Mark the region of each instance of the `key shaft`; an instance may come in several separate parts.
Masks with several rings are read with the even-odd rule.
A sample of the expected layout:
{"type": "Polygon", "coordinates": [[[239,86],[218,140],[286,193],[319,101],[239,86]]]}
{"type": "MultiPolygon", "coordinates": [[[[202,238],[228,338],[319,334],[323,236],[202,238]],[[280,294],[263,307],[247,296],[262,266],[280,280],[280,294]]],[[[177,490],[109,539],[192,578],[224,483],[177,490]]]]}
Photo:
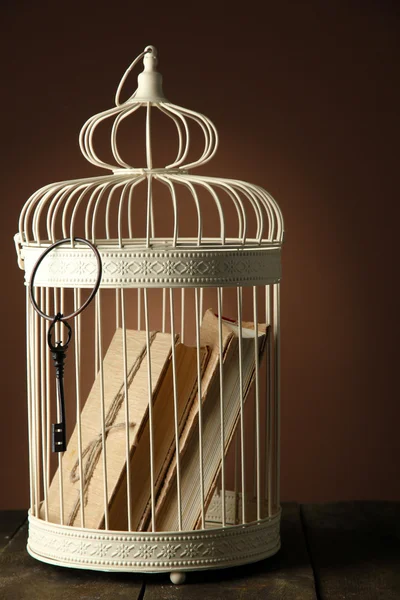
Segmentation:
{"type": "Polygon", "coordinates": [[[66,428],[65,409],[64,386],[64,369],[66,357],[66,352],[72,336],[72,331],[67,321],[63,320],[63,316],[59,312],[50,325],[48,332],[47,339],[55,368],[56,378],[57,409],[59,422],[52,425],[52,452],[64,452],[66,449],[66,428]],[[66,342],[64,344],[60,341],[55,344],[52,341],[52,336],[56,322],[59,322],[66,327],[68,334],[66,342]]]}

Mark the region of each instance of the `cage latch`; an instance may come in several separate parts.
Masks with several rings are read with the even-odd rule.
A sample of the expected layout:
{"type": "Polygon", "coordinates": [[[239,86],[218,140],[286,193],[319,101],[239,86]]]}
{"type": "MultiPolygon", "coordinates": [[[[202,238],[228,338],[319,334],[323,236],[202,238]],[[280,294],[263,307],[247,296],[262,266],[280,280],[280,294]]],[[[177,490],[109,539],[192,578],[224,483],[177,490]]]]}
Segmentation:
{"type": "Polygon", "coordinates": [[[14,235],[14,239],[17,256],[17,262],[20,269],[24,270],[24,258],[23,253],[22,238],[20,234],[21,233],[18,233],[14,235]]]}

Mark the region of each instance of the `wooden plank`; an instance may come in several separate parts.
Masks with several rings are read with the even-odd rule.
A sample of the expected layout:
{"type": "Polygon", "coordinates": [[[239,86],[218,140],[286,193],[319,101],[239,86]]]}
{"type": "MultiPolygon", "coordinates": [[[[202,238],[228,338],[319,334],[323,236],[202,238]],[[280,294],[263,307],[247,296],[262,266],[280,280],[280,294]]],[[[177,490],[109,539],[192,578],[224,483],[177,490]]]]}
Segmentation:
{"type": "Polygon", "coordinates": [[[0,553],[8,543],[14,534],[26,519],[27,517],[27,510],[4,510],[0,512],[0,553]]]}
{"type": "Polygon", "coordinates": [[[170,600],[175,599],[206,600],[220,600],[224,599],[237,600],[247,598],[258,600],[269,598],[276,600],[317,600],[312,570],[309,561],[302,530],[298,505],[292,504],[283,506],[282,524],[281,528],[282,548],[274,557],[246,566],[214,571],[188,573],[186,583],[181,586],[175,586],[169,582],[169,575],[148,576],[143,600],[170,600]]]}
{"type": "Polygon", "coordinates": [[[137,600],[141,597],[143,585],[143,579],[141,575],[110,573],[63,568],[45,564],[30,557],[26,551],[27,527],[27,522],[10,541],[0,556],[0,597],[9,600],[75,600],[79,599],[96,600],[137,600]]]}
{"type": "Polygon", "coordinates": [[[301,508],[311,558],[314,568],[318,593],[321,600],[336,600],[340,598],[350,598],[354,600],[398,600],[400,596],[400,503],[382,502],[348,502],[335,504],[315,505],[306,505],[301,508]]]}

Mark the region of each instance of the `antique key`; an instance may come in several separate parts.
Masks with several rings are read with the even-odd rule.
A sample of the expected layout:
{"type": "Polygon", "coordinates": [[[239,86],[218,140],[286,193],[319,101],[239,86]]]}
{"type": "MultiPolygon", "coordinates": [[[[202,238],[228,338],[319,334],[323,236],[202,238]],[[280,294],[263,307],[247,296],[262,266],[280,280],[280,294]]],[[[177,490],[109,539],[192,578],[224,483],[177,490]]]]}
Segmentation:
{"type": "Polygon", "coordinates": [[[64,388],[63,380],[64,376],[64,367],[66,356],[66,352],[72,336],[72,330],[67,320],[75,318],[88,306],[95,296],[100,286],[102,275],[102,263],[99,251],[90,241],[84,238],[77,237],[73,238],[68,238],[57,241],[46,248],[37,261],[32,270],[30,277],[29,288],[30,300],[35,311],[43,318],[51,322],[47,335],[47,341],[56,370],[56,377],[57,387],[56,392],[57,398],[58,418],[60,422],[52,425],[52,452],[64,452],[66,449],[66,426],[65,411],[64,388]],[[73,312],[66,316],[58,312],[55,317],[46,314],[39,306],[35,297],[34,288],[34,283],[36,275],[40,265],[45,257],[52,251],[60,246],[69,243],[73,244],[78,243],[87,246],[94,254],[97,264],[97,274],[93,289],[83,304],[73,312]],[[57,341],[53,344],[52,337],[57,323],[66,327],[67,331],[67,338],[66,342],[57,341]]]}
{"type": "Polygon", "coordinates": [[[66,356],[66,352],[72,336],[72,331],[70,326],[67,321],[63,320],[63,315],[59,312],[55,317],[50,326],[48,331],[47,338],[48,345],[50,349],[56,371],[58,413],[60,421],[59,423],[52,424],[52,452],[64,452],[66,449],[66,434],[65,411],[64,388],[63,377],[64,379],[64,367],[66,356]],[[57,322],[64,325],[68,332],[67,340],[63,345],[60,340],[53,345],[52,338],[52,334],[57,322]]]}

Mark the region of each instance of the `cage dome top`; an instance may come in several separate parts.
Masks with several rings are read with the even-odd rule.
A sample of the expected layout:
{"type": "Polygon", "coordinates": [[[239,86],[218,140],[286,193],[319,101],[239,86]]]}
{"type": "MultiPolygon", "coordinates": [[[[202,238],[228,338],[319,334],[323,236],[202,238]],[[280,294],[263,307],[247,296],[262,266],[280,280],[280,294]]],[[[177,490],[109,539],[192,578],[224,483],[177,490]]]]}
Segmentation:
{"type": "Polygon", "coordinates": [[[93,116],[83,126],[79,140],[81,150],[86,159],[93,164],[103,168],[110,169],[116,173],[129,169],[132,173],[144,173],[151,170],[158,172],[176,170],[177,174],[204,164],[212,158],[217,150],[218,140],[217,130],[211,121],[203,115],[171,103],[165,98],[162,87],[162,76],[157,70],[158,57],[156,49],[152,46],[148,46],[133,62],[125,73],[118,87],[115,98],[116,106],[93,116]],[[158,167],[153,164],[153,156],[151,140],[151,111],[147,111],[146,118],[146,166],[135,166],[125,161],[121,156],[118,146],[118,137],[119,129],[124,120],[131,116],[142,107],[154,107],[173,122],[176,129],[178,143],[176,155],[171,163],[158,167]],[[103,161],[97,155],[93,139],[96,130],[103,122],[108,120],[112,122],[111,135],[111,152],[115,163],[103,161]],[[129,74],[143,56],[144,70],[138,75],[138,85],[136,90],[124,103],[120,100],[122,89],[129,74]],[[190,146],[190,131],[196,124],[203,134],[203,146],[201,154],[194,160],[187,160],[190,146]]]}
{"type": "Polygon", "coordinates": [[[234,179],[209,177],[192,174],[189,170],[204,164],[214,156],[218,143],[217,129],[207,117],[169,102],[164,95],[161,76],[157,69],[157,50],[152,46],[147,46],[126,71],[117,89],[114,107],[92,117],[83,125],[79,138],[80,147],[85,158],[94,165],[111,170],[107,175],[53,183],[38,190],[26,202],[20,214],[19,231],[15,238],[20,267],[25,269],[27,282],[39,254],[52,243],[63,238],[70,239],[68,246],[58,248],[46,261],[35,280],[36,285],[91,287],[96,270],[91,252],[76,242],[75,237],[86,238],[98,247],[103,261],[103,287],[119,285],[130,287],[184,286],[249,285],[280,281],[280,254],[283,237],[283,219],[278,205],[269,193],[259,186],[234,179]],[[118,148],[118,136],[121,123],[140,109],[145,110],[145,166],[135,166],[124,160],[118,148]],[[172,162],[161,167],[153,165],[152,136],[151,123],[153,110],[160,111],[176,128],[177,149],[172,162]],[[111,151],[113,162],[103,161],[95,151],[94,132],[104,121],[111,122],[111,151]],[[121,93],[129,74],[142,58],[144,67],[138,78],[137,90],[126,100],[121,102],[121,93]],[[192,127],[202,132],[202,151],[193,161],[189,157],[192,127]]]}

